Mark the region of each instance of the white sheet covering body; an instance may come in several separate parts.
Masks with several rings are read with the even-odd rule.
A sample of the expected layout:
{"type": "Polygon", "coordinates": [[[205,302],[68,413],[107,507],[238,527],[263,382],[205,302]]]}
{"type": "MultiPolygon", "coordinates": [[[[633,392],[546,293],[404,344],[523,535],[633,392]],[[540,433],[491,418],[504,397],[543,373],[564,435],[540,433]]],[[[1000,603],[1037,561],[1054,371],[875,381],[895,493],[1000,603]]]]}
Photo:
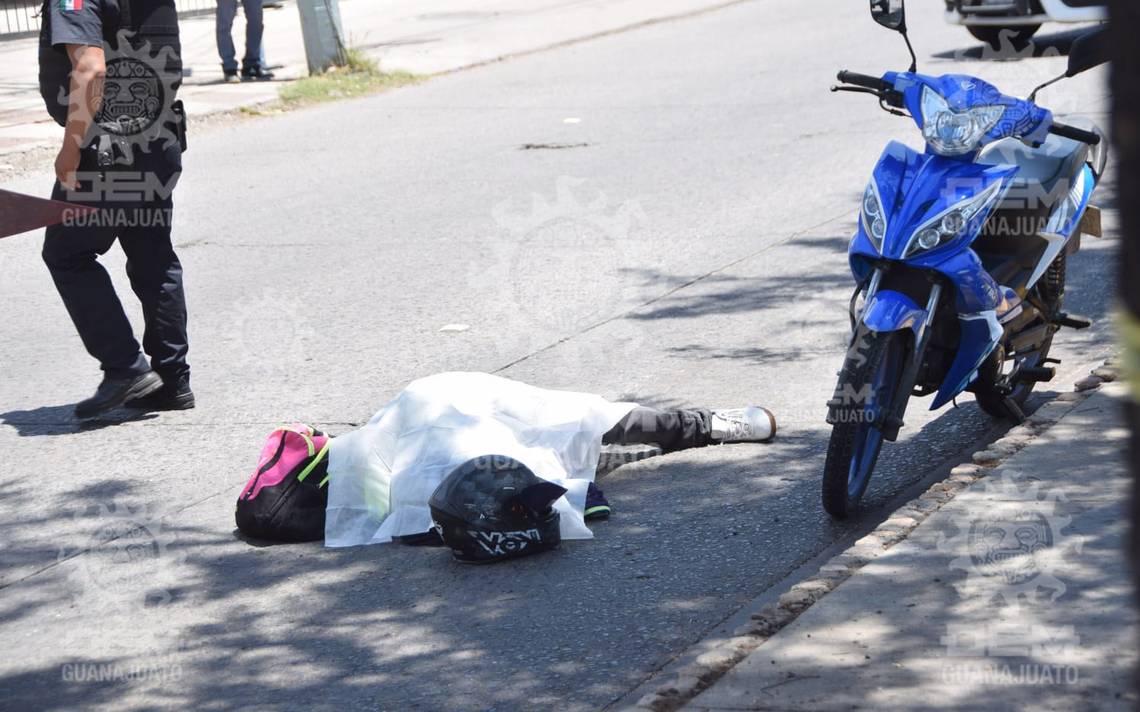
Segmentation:
{"type": "Polygon", "coordinates": [[[325,546],[338,547],[387,542],[393,537],[417,534],[430,530],[429,496],[455,467],[477,456],[506,455],[527,465],[541,478],[557,482],[569,491],[554,504],[559,512],[563,539],[592,538],[583,518],[587,484],[594,479],[602,436],[637,404],[610,402],[597,395],[543,389],[483,373],[449,372],[416,380],[386,405],[365,426],[331,441],[329,456],[329,498],[326,515],[325,546]]]}

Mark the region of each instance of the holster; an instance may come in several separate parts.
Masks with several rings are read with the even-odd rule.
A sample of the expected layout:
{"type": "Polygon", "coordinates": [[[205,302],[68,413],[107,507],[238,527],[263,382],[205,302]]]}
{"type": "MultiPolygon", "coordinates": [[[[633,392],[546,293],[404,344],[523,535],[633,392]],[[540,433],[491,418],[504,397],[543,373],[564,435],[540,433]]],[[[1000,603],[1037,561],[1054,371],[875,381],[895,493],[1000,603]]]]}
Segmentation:
{"type": "Polygon", "coordinates": [[[188,148],[188,141],[187,137],[188,129],[188,120],[182,100],[178,99],[172,103],[171,108],[175,125],[175,130],[180,149],[184,154],[188,148]]]}

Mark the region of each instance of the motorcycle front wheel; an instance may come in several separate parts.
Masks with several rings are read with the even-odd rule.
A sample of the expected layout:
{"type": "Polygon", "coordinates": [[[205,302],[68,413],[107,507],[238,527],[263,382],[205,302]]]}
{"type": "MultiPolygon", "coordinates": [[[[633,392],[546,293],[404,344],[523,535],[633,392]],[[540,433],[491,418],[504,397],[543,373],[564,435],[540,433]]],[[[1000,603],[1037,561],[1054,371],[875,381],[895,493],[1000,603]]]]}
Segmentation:
{"type": "Polygon", "coordinates": [[[823,508],[832,516],[839,519],[847,518],[856,510],[869,482],[883,444],[882,432],[873,423],[877,415],[892,406],[906,360],[908,332],[871,332],[862,330],[842,370],[836,394],[843,401],[835,410],[835,418],[827,452],[822,487],[823,508]]]}

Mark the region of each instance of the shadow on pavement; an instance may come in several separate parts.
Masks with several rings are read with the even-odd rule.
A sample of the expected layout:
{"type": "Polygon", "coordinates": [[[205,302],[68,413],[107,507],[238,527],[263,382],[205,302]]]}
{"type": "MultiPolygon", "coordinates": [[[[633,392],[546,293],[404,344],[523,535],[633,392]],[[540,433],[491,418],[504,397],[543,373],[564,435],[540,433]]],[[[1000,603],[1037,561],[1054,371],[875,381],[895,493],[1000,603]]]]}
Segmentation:
{"type": "MultiPolygon", "coordinates": [[[[1135,698],[1130,692],[1134,654],[1132,623],[1132,593],[1121,570],[1127,525],[1116,496],[1123,486],[1105,486],[1105,477],[1074,478],[1017,470],[1018,490],[1040,481],[1042,498],[1061,495],[1056,519],[1041,518],[1056,556],[1030,559],[1023,551],[986,565],[1008,538],[994,540],[994,530],[1005,533],[1010,509],[989,516],[984,506],[955,506],[952,515],[925,522],[901,549],[857,572],[789,628],[766,643],[693,706],[702,709],[929,709],[984,710],[1028,708],[1032,700],[1048,699],[1047,707],[1057,709],[1133,709],[1135,698]],[[960,587],[970,575],[991,580],[979,593],[960,587]],[[1057,636],[1050,644],[1027,644],[1036,630],[1057,636]],[[1010,576],[1003,587],[997,576],[1010,576]]],[[[1082,461],[1101,462],[1118,459],[1119,441],[1089,439],[1078,447],[1082,461]]],[[[982,489],[999,483],[986,481],[971,487],[982,500],[1019,501],[1013,494],[982,489]]]]}
{"type": "MultiPolygon", "coordinates": [[[[713,275],[701,281],[701,290],[688,290],[668,296],[631,314],[627,318],[634,320],[697,318],[709,315],[760,312],[778,308],[796,302],[811,300],[813,295],[841,289],[848,285],[853,286],[853,278],[846,272],[806,276],[798,275],[767,277],[740,277],[722,274],[713,275]]],[[[646,281],[666,281],[677,277],[652,270],[637,270],[646,281]]]]}
{"type": "MultiPolygon", "coordinates": [[[[0,619],[9,631],[58,652],[38,655],[35,667],[0,677],[0,688],[15,708],[68,709],[111,701],[119,709],[350,708],[427,710],[510,709],[595,710],[620,698],[749,602],[847,534],[887,516],[896,496],[939,466],[961,462],[963,447],[1005,428],[968,402],[904,433],[905,441],[885,449],[865,500],[868,509],[861,519],[835,523],[821,509],[819,487],[828,434],[824,425],[789,429],[770,445],[726,445],[656,457],[613,470],[602,482],[615,514],[592,527],[596,537],[538,556],[478,568],[455,564],[447,550],[391,545],[332,550],[316,544],[256,546],[235,539],[231,507],[238,487],[163,521],[167,545],[144,572],[165,595],[120,613],[101,615],[73,601],[75,572],[91,566],[94,552],[62,561],[48,543],[14,541],[4,550],[4,560],[44,566],[43,571],[2,588],[0,619]],[[74,661],[122,667],[177,659],[178,678],[86,683],[61,680],[63,666],[74,661]],[[131,643],[131,633],[167,633],[179,642],[131,643]],[[169,578],[160,575],[169,554],[169,578]]],[[[813,292],[851,283],[842,269],[806,279],[797,275],[751,278],[716,276],[627,318],[678,318],[727,312],[746,313],[811,301],[813,292]]],[[[131,482],[112,480],[102,485],[61,493],[59,502],[88,508],[108,499],[138,497],[131,482]]],[[[698,359],[793,359],[795,353],[761,348],[725,349],[683,344],[673,349],[698,359]]],[[[51,511],[18,523],[22,529],[56,526],[69,512],[51,511]]],[[[40,410],[2,415],[6,423],[39,428],[28,413],[51,419],[40,410]]],[[[680,405],[666,394],[638,393],[628,399],[660,406],[680,405]]],[[[1088,282],[1096,268],[1077,260],[1072,273],[1076,284],[1088,282]]],[[[1107,305],[1085,296],[1081,312],[1100,317],[1107,305]]],[[[99,532],[98,523],[78,520],[76,530],[99,532]]],[[[901,669],[896,685],[918,684],[901,669]]],[[[19,483],[0,497],[19,497],[19,483]]],[[[900,628],[898,646],[913,643],[900,628]]],[[[884,607],[884,631],[894,624],[884,607]]],[[[646,271],[647,279],[670,277],[646,271]]]]}
{"type": "Polygon", "coordinates": [[[991,61],[1016,61],[1047,56],[1067,56],[1074,40],[1089,31],[1088,27],[1046,35],[1037,35],[1028,44],[1021,46],[1014,46],[1007,42],[998,51],[985,44],[934,53],[930,56],[940,59],[991,61]]]}
{"type": "Polygon", "coordinates": [[[74,412],[75,404],[65,404],[53,406],[45,406],[29,410],[16,410],[0,413],[0,423],[15,428],[20,436],[41,436],[69,434],[99,430],[104,428],[153,419],[159,416],[155,413],[150,413],[121,408],[96,418],[83,420],[75,417],[74,412]]]}
{"type": "MultiPolygon", "coordinates": [[[[90,572],[78,582],[89,587],[116,579],[91,563],[113,568],[121,562],[95,550],[5,588],[0,604],[0,622],[20,621],[60,651],[56,662],[0,678],[8,702],[18,708],[69,709],[112,700],[119,710],[169,705],[188,709],[274,708],[467,710],[472,708],[595,710],[621,697],[767,588],[867,520],[882,519],[888,491],[903,489],[934,467],[943,453],[922,447],[912,461],[903,447],[887,452],[864,521],[834,522],[821,511],[818,486],[827,434],[821,432],[791,433],[770,444],[719,446],[652,458],[612,471],[602,483],[615,511],[610,520],[594,524],[595,540],[567,542],[557,551],[487,567],[455,564],[446,549],[386,545],[332,550],[316,544],[254,546],[234,538],[229,497],[213,497],[206,506],[225,508],[227,514],[165,519],[165,544],[142,571],[151,580],[146,600],[107,614],[94,613],[75,593],[76,570],[90,572]],[[68,681],[64,671],[84,668],[130,670],[151,665],[168,674],[121,681],[68,681]],[[159,642],[130,644],[132,632],[158,635],[159,642]],[[227,520],[225,528],[201,521],[227,520]],[[173,570],[162,573],[165,555],[173,570]]],[[[136,494],[131,483],[118,480],[66,493],[63,498],[79,507],[136,494]]],[[[969,430],[979,414],[972,406],[945,412],[918,435],[950,426],[969,430]]],[[[91,587],[81,595],[110,593],[91,587]]],[[[82,519],[76,527],[98,525],[82,519]]]]}
{"type": "MultiPolygon", "coordinates": [[[[96,616],[69,600],[63,568],[83,565],[71,560],[7,588],[0,605],[0,619],[10,622],[37,612],[37,634],[55,642],[68,637],[58,627],[83,631],[87,648],[59,645],[61,662],[0,678],[7,700],[19,708],[70,709],[79,701],[114,701],[119,709],[137,709],[162,704],[192,709],[362,707],[437,710],[482,708],[594,710],[620,697],[754,597],[859,524],[829,520],[819,506],[818,477],[825,441],[821,435],[792,435],[769,445],[720,446],[653,458],[615,470],[602,482],[616,512],[610,520],[594,524],[595,540],[569,543],[549,554],[479,568],[453,563],[447,550],[392,545],[331,550],[312,544],[255,547],[235,540],[231,531],[176,520],[168,523],[169,553],[177,563],[177,574],[164,585],[166,596],[122,614],[96,616]],[[128,668],[162,660],[165,655],[179,660],[179,679],[99,683],[60,682],[64,663],[128,668]],[[132,629],[176,632],[181,644],[157,653],[143,646],[107,654],[132,629]]],[[[130,494],[128,483],[118,482],[103,490],[70,491],[66,498],[81,506],[111,493],[130,494]]],[[[230,510],[231,501],[213,498],[215,505],[230,510]]]]}

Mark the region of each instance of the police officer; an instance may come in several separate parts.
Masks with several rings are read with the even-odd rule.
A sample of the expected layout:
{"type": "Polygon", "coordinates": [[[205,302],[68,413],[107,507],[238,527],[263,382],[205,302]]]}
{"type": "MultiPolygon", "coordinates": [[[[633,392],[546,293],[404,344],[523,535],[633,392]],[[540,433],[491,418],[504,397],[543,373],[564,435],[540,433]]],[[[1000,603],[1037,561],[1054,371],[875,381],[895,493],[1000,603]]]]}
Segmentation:
{"type": "Polygon", "coordinates": [[[93,396],[77,404],[75,412],[81,419],[96,416],[126,404],[152,409],[183,409],[195,406],[189,380],[187,322],[182,269],[171,243],[172,192],[181,172],[181,155],[185,144],[184,115],[175,97],[182,73],[177,13],[174,0],[46,0],[43,7],[40,49],[40,89],[50,115],[64,128],[64,139],[55,162],[53,198],[98,208],[98,212],[47,229],[42,255],[86,350],[100,362],[104,377],[93,396]],[[141,303],[145,324],[141,350],[108,274],[98,260],[118,240],[127,258],[127,272],[133,291],[141,303]]]}

